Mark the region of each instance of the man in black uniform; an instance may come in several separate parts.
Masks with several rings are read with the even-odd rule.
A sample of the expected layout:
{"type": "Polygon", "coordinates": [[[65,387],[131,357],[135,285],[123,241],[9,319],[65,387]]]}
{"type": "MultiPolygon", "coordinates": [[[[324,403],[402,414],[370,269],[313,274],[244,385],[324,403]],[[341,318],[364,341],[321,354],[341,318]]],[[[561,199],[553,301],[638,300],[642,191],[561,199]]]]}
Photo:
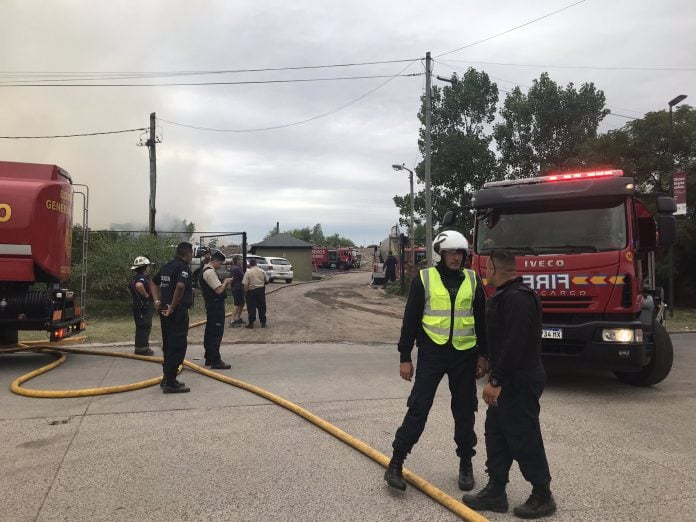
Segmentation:
{"type": "Polygon", "coordinates": [[[230,369],[231,365],[226,363],[221,359],[220,346],[224,332],[225,320],[225,300],[227,296],[226,290],[232,282],[232,278],[226,278],[221,282],[216,272],[225,260],[225,256],[220,251],[216,251],[212,254],[209,264],[205,265],[201,271],[199,284],[204,298],[207,317],[204,336],[205,364],[213,369],[230,369]]]}
{"type": "Polygon", "coordinates": [[[524,504],[514,508],[514,515],[523,518],[538,518],[551,515],[556,511],[556,505],[550,490],[551,477],[542,439],[539,420],[539,400],[545,384],[545,373],[541,360],[542,307],[538,295],[522,283],[522,277],[516,277],[515,256],[509,251],[492,251],[487,263],[486,274],[488,282],[496,287],[496,292],[487,302],[486,321],[491,373],[490,379],[483,389],[483,399],[488,405],[485,426],[487,457],[486,463],[489,480],[488,485],[475,495],[464,495],[463,502],[473,509],[507,512],[508,502],[505,490],[512,461],[516,460],[525,479],[533,484],[532,494],[524,504]]]}
{"type": "Polygon", "coordinates": [[[383,288],[386,288],[386,285],[391,282],[396,281],[396,270],[398,263],[398,259],[394,256],[392,251],[389,251],[387,259],[384,263],[385,277],[384,284],[383,288]]]}
{"type": "Polygon", "coordinates": [[[436,267],[424,269],[413,279],[406,306],[398,348],[400,355],[400,376],[410,382],[414,372],[411,356],[414,340],[418,346],[418,367],[413,388],[407,403],[408,411],[401,426],[397,431],[393,443],[393,456],[384,477],[389,486],[403,491],[407,488],[402,473],[403,462],[421,436],[440,381],[447,374],[452,397],[451,408],[455,423],[454,437],[460,462],[458,483],[461,490],[469,491],[475,486],[471,459],[475,454],[476,436],[474,430],[475,412],[477,408],[476,377],[482,377],[487,371],[485,332],[485,295],[479,278],[472,271],[462,268],[469,242],[459,232],[451,230],[440,233],[434,241],[434,250],[440,260],[436,267]]]}
{"type": "Polygon", "coordinates": [[[162,389],[164,393],[185,393],[191,390],[176,379],[178,368],[184,362],[187,346],[187,338],[189,326],[189,317],[188,310],[193,302],[191,274],[189,267],[193,254],[193,249],[191,243],[183,242],[177,246],[176,256],[163,267],[153,278],[153,293],[156,301],[161,298],[160,311],[160,316],[164,357],[162,389]]]}

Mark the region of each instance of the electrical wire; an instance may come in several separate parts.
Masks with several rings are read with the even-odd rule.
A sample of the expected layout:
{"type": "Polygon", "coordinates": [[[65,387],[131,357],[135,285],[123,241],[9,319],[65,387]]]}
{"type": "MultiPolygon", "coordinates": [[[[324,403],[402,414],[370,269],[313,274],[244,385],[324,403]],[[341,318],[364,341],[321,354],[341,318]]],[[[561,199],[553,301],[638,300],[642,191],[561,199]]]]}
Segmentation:
{"type": "Polygon", "coordinates": [[[62,138],[82,137],[89,136],[106,135],[124,133],[143,131],[147,131],[150,129],[144,128],[138,128],[136,129],[128,129],[113,131],[95,132],[74,134],[58,135],[32,136],[0,136],[0,139],[39,139],[62,138]]]}
{"type": "Polygon", "coordinates": [[[19,71],[12,71],[0,72],[0,77],[45,76],[59,76],[76,75],[76,78],[37,80],[38,81],[73,81],[82,80],[81,76],[93,75],[97,77],[85,78],[85,80],[112,79],[123,75],[124,79],[137,78],[150,78],[180,76],[231,74],[255,72],[274,72],[292,70],[306,70],[328,68],[336,68],[410,62],[418,60],[419,58],[375,61],[319,65],[307,66],[297,66],[266,68],[232,69],[220,69],[197,71],[190,70],[172,71],[122,71],[112,72],[104,71],[100,72],[78,71],[59,72],[19,71]]]}
{"type": "MultiPolygon", "coordinates": [[[[53,83],[47,84],[28,83],[6,84],[0,84],[0,87],[60,87],[64,88],[69,87],[157,87],[184,86],[209,86],[232,85],[278,84],[332,81],[385,78],[392,79],[400,75],[395,76],[385,75],[376,75],[356,76],[315,78],[297,79],[275,80],[258,80],[222,82],[201,82],[195,83],[191,82],[171,83],[143,83],[89,84],[57,84],[53,83]]],[[[402,76],[419,76],[419,73],[408,74],[402,76]]]]}
{"type": "Polygon", "coordinates": [[[532,64],[525,64],[502,62],[476,61],[472,60],[458,60],[448,59],[448,61],[453,62],[465,63],[483,65],[509,66],[516,67],[541,68],[575,69],[588,70],[612,70],[643,71],[668,72],[689,72],[696,71],[696,67],[655,67],[633,66],[591,66],[569,65],[554,65],[532,64]]]}
{"type": "Polygon", "coordinates": [[[280,129],[299,125],[325,117],[340,111],[360,101],[385,86],[397,77],[409,77],[422,76],[424,73],[402,74],[409,68],[420,59],[411,62],[399,72],[377,86],[354,99],[336,108],[321,114],[308,118],[290,123],[260,128],[234,129],[222,129],[181,123],[158,117],[159,121],[168,123],[174,125],[203,131],[237,133],[244,133],[257,132],[280,129]]]}
{"type": "Polygon", "coordinates": [[[436,55],[434,56],[437,58],[451,54],[462,50],[485,42],[509,33],[532,24],[541,20],[552,16],[566,10],[585,2],[587,0],[579,0],[579,1],[529,21],[499,33],[475,42],[471,43],[450,51],[436,55]]]}

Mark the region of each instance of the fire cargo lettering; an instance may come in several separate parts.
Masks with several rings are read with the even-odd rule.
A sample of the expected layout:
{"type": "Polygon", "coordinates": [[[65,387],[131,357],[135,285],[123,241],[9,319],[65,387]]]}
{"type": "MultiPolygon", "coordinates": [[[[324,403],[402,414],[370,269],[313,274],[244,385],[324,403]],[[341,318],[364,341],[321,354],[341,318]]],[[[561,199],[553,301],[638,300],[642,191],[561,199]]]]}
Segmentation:
{"type": "Polygon", "coordinates": [[[570,289],[570,274],[526,274],[522,276],[524,284],[535,290],[545,290],[570,289]]]}

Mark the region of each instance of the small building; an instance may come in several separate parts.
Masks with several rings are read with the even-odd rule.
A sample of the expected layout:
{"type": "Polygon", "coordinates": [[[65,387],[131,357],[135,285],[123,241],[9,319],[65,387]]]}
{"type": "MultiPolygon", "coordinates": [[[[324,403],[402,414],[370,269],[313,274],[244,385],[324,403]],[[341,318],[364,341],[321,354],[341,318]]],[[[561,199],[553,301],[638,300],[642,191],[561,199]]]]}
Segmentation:
{"type": "Polygon", "coordinates": [[[312,244],[297,238],[287,233],[280,233],[261,242],[252,245],[250,250],[252,254],[267,257],[279,257],[287,259],[292,264],[294,275],[294,280],[303,281],[312,281],[312,244]]]}

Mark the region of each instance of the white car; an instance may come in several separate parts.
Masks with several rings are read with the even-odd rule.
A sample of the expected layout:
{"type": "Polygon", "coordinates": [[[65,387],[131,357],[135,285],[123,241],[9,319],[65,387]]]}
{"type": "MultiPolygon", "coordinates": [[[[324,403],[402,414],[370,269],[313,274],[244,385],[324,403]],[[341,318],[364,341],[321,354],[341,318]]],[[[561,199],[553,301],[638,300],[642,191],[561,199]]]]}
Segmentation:
{"type": "Polygon", "coordinates": [[[277,279],[280,280],[285,280],[286,283],[291,283],[294,276],[293,268],[290,262],[284,258],[270,256],[265,258],[268,265],[268,271],[269,281],[272,282],[277,279]]]}

